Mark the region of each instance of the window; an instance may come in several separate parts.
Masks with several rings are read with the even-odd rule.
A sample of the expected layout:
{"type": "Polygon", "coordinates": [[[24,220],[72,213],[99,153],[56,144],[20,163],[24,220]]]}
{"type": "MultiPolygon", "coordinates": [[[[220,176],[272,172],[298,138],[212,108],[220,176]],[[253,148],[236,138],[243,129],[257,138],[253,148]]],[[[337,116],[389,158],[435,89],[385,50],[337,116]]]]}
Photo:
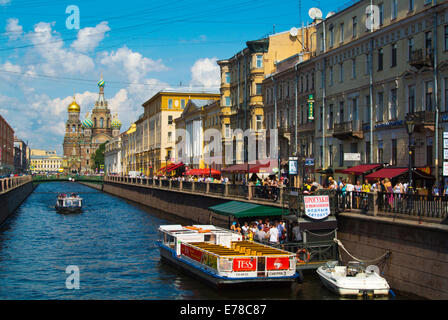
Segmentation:
{"type": "Polygon", "coordinates": [[[168,101],[168,108],[171,109],[173,108],[173,101],[174,100],[170,99],[168,101]]]}
{"type": "Polygon", "coordinates": [[[379,13],[379,25],[382,26],[384,22],[384,4],[382,3],[378,5],[379,13]]]}
{"type": "Polygon", "coordinates": [[[414,50],[415,41],[414,38],[409,38],[408,41],[408,60],[411,60],[412,58],[412,54],[414,50]]]}
{"type": "Polygon", "coordinates": [[[319,127],[322,132],[323,129],[323,120],[324,120],[322,107],[320,107],[319,110],[319,115],[320,123],[319,127]]]}
{"type": "Polygon", "coordinates": [[[226,72],[225,75],[225,82],[226,84],[230,84],[231,81],[230,72],[226,72]]]}
{"type": "Polygon", "coordinates": [[[329,167],[333,167],[333,146],[331,145],[330,144],[328,149],[329,155],[329,167]]]}
{"type": "Polygon", "coordinates": [[[392,0],[391,3],[391,19],[393,20],[397,18],[398,10],[398,0],[392,0]]]}
{"type": "Polygon", "coordinates": [[[391,143],[392,151],[392,166],[396,166],[397,164],[397,141],[396,139],[392,139],[392,145],[391,143]]]}
{"type": "Polygon", "coordinates": [[[340,144],[339,147],[339,167],[343,167],[344,165],[344,151],[343,144],[340,144]]]}
{"type": "Polygon", "coordinates": [[[333,47],[334,43],[334,27],[332,24],[329,28],[329,34],[330,32],[329,41],[329,46],[332,47],[333,47]]]}
{"type": "Polygon", "coordinates": [[[324,37],[323,33],[320,33],[320,50],[323,51],[324,51],[325,44],[324,43],[324,37]]]}
{"type": "Polygon", "coordinates": [[[395,43],[396,44],[392,44],[391,49],[392,49],[391,56],[391,67],[395,67],[397,64],[397,44],[395,43]]]}
{"type": "Polygon", "coordinates": [[[384,111],[384,96],[383,92],[379,92],[381,93],[378,93],[378,98],[377,105],[378,103],[377,110],[377,120],[378,122],[382,122],[383,121],[384,111]]]}
{"type": "Polygon", "coordinates": [[[356,79],[356,58],[353,58],[352,61],[352,78],[355,79],[356,79]]]}
{"type": "Polygon", "coordinates": [[[225,138],[230,138],[231,136],[231,131],[230,124],[225,124],[225,138]]]}
{"type": "Polygon", "coordinates": [[[381,47],[378,51],[378,71],[384,70],[383,69],[383,50],[381,47]]]}
{"type": "Polygon", "coordinates": [[[319,161],[321,168],[323,165],[323,146],[320,146],[320,155],[319,159],[320,157],[319,161]]]}
{"type": "Polygon", "coordinates": [[[262,93],[262,84],[256,84],[256,95],[261,95],[262,93]]]}
{"type": "Polygon", "coordinates": [[[365,143],[365,163],[371,163],[373,162],[373,158],[371,162],[370,160],[370,156],[371,148],[370,143],[369,141],[365,143]]]}
{"type": "Polygon", "coordinates": [[[226,106],[230,106],[231,104],[231,98],[229,97],[225,97],[225,104],[226,106]]]}
{"type": "Polygon", "coordinates": [[[331,104],[329,108],[329,118],[328,129],[331,130],[333,129],[334,123],[334,117],[333,108],[333,104],[331,104]]]}
{"type": "Polygon", "coordinates": [[[333,67],[330,67],[329,70],[329,75],[330,73],[329,78],[330,78],[329,81],[330,81],[329,85],[332,86],[333,84],[333,67]]]}
{"type": "Polygon", "coordinates": [[[427,52],[432,49],[432,32],[430,31],[425,33],[425,47],[427,52]]]}
{"type": "Polygon", "coordinates": [[[344,31],[344,23],[341,23],[340,26],[340,41],[341,43],[344,42],[344,36],[345,38],[344,31]]]}
{"type": "Polygon", "coordinates": [[[397,89],[395,88],[391,90],[390,105],[390,120],[396,119],[397,117],[397,89]]]}
{"type": "Polygon", "coordinates": [[[172,125],[173,123],[173,117],[174,116],[170,115],[168,117],[168,125],[172,125]]]}
{"type": "Polygon", "coordinates": [[[100,118],[100,128],[103,128],[104,126],[104,119],[102,118],[100,118]]]}
{"type": "Polygon", "coordinates": [[[263,120],[261,115],[257,115],[256,118],[256,130],[262,130],[263,128],[263,120]]]}
{"type": "Polygon", "coordinates": [[[447,24],[444,28],[444,50],[447,51],[448,51],[448,26],[447,24]]]}
{"type": "Polygon", "coordinates": [[[339,111],[339,124],[345,123],[344,122],[344,102],[340,102],[339,111]]]}
{"type": "Polygon", "coordinates": [[[414,9],[414,0],[409,0],[409,11],[413,11],[414,9]]]}
{"type": "Polygon", "coordinates": [[[365,57],[366,55],[365,64],[365,75],[370,74],[370,54],[366,54],[365,57]]]}
{"type": "Polygon", "coordinates": [[[172,142],[172,132],[170,132],[172,131],[168,132],[168,141],[169,143],[172,142]]]}
{"type": "Polygon", "coordinates": [[[448,78],[445,78],[444,81],[444,98],[445,112],[447,112],[448,110],[448,78]]]}
{"type": "Polygon", "coordinates": [[[429,81],[425,83],[425,101],[426,111],[433,111],[434,102],[433,89],[433,82],[431,81],[429,81]]]}
{"type": "Polygon", "coordinates": [[[182,99],[181,102],[181,109],[184,109],[185,107],[185,99],[182,99]]]}
{"type": "Polygon", "coordinates": [[[340,67],[339,80],[341,82],[343,82],[344,77],[343,68],[343,63],[340,63],[340,67]]]}
{"type": "Polygon", "coordinates": [[[384,154],[383,149],[383,142],[384,141],[380,140],[378,142],[378,163],[384,163],[383,154],[384,154]]]}
{"type": "Polygon", "coordinates": [[[262,68],[263,66],[263,56],[261,55],[257,55],[256,58],[256,67],[258,68],[262,68]]]}
{"type": "Polygon", "coordinates": [[[358,117],[358,100],[357,98],[353,98],[352,101],[352,112],[351,117],[352,115],[352,120],[356,122],[359,118],[358,117]]]}
{"type": "Polygon", "coordinates": [[[353,33],[352,36],[355,37],[357,36],[357,18],[356,16],[352,18],[352,29],[353,33]]]}
{"type": "Polygon", "coordinates": [[[364,121],[366,123],[370,123],[371,114],[370,99],[370,95],[366,95],[368,96],[365,96],[365,104],[364,121]]]}
{"type": "Polygon", "coordinates": [[[409,113],[413,113],[416,112],[415,105],[416,101],[415,92],[415,86],[409,86],[408,89],[408,111],[409,113]]]}

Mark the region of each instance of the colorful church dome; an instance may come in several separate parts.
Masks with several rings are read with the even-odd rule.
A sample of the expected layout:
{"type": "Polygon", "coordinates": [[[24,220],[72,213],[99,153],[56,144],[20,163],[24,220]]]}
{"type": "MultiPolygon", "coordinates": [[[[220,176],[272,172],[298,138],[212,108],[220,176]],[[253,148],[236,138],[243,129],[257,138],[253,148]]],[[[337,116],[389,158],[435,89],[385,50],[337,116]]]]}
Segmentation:
{"type": "Polygon", "coordinates": [[[90,119],[86,119],[82,122],[82,126],[85,128],[92,128],[93,126],[93,121],[90,119]]]}
{"type": "Polygon", "coordinates": [[[68,110],[69,113],[79,113],[80,111],[80,107],[76,102],[75,97],[73,97],[73,102],[69,105],[68,110]]]}
{"type": "Polygon", "coordinates": [[[114,119],[111,124],[112,128],[119,129],[121,128],[122,124],[120,121],[121,120],[115,119],[114,119]]]}

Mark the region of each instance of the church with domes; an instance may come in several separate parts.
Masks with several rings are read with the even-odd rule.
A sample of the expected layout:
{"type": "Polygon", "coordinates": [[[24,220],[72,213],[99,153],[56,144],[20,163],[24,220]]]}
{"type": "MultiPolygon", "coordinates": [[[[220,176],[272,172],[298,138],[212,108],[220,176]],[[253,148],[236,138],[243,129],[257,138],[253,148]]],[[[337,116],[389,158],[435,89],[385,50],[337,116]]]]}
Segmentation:
{"type": "Polygon", "coordinates": [[[101,75],[101,79],[98,83],[99,91],[99,96],[91,112],[86,114],[84,121],[80,119],[81,108],[76,101],[75,96],[73,98],[73,102],[67,107],[68,117],[66,124],[66,130],[63,144],[64,166],[65,171],[71,173],[78,173],[82,174],[95,172],[98,168],[92,168],[93,162],[91,158],[100,145],[120,135],[121,123],[118,119],[116,114],[112,116],[106,100],[105,101],[104,92],[105,82],[101,75]]]}

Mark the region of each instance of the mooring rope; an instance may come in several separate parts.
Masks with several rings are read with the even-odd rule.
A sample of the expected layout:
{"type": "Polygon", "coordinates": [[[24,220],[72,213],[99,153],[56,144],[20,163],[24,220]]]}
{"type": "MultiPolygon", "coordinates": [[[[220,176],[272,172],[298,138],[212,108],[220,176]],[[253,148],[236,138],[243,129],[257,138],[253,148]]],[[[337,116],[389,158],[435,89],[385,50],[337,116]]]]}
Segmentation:
{"type": "Polygon", "coordinates": [[[332,234],[336,232],[336,230],[334,230],[326,234],[317,234],[313,233],[308,230],[305,230],[306,233],[319,237],[320,235],[320,237],[324,237],[332,234]]]}
{"type": "MultiPolygon", "coordinates": [[[[338,244],[339,248],[341,248],[353,259],[359,262],[370,264],[374,262],[383,260],[384,259],[388,258],[391,253],[390,251],[386,251],[386,253],[375,259],[371,260],[362,260],[353,256],[354,255],[350,254],[343,244],[342,245],[341,241],[335,238],[334,237],[334,241],[338,244]]],[[[341,258],[340,252],[339,254],[340,258],[341,258]]]]}

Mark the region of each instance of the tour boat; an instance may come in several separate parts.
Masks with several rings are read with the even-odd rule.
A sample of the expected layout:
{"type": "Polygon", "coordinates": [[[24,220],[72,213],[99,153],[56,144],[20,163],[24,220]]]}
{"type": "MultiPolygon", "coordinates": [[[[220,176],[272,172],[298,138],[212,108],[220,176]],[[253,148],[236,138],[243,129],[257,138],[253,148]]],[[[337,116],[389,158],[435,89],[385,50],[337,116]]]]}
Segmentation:
{"type": "Polygon", "coordinates": [[[240,233],[210,225],[195,225],[191,226],[171,225],[161,225],[159,229],[160,239],[158,243],[162,260],[167,261],[218,287],[229,285],[252,283],[290,283],[298,278],[296,271],[296,254],[251,241],[243,241],[240,233]]]}
{"type": "Polygon", "coordinates": [[[345,266],[339,266],[337,261],[333,261],[327,263],[317,269],[317,272],[324,285],[332,291],[341,296],[361,296],[366,295],[373,296],[388,295],[390,288],[386,280],[379,275],[379,269],[375,266],[370,266],[366,268],[362,263],[356,262],[350,262],[345,266]]]}
{"type": "Polygon", "coordinates": [[[55,205],[56,210],[60,213],[76,213],[81,212],[82,208],[82,198],[80,198],[76,193],[72,193],[70,194],[59,194],[57,200],[56,207],[55,205]]]}

